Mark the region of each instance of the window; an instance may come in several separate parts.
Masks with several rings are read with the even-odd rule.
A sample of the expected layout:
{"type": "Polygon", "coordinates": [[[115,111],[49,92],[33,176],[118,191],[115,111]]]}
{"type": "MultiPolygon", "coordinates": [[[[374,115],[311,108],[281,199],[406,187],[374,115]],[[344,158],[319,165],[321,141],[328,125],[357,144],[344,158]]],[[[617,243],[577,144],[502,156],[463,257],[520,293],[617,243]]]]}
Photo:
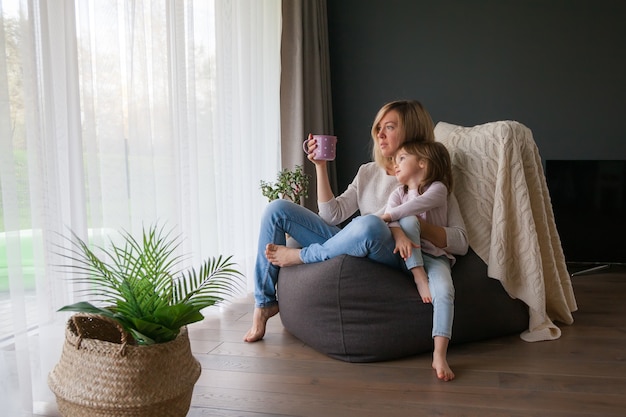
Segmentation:
{"type": "Polygon", "coordinates": [[[193,266],[206,256],[231,255],[251,282],[260,213],[266,203],[259,190],[259,179],[272,178],[279,169],[280,118],[279,107],[281,0],[266,1],[86,0],[33,1],[3,0],[0,24],[0,342],[0,372],[18,376],[19,385],[0,389],[0,397],[19,398],[12,406],[21,410],[50,400],[45,385],[46,375],[59,358],[65,317],[55,310],[72,300],[76,293],[57,267],[58,254],[71,230],[99,245],[110,231],[123,229],[137,235],[144,226],[160,221],[184,236],[184,250],[193,266]],[[44,350],[38,349],[40,341],[47,344],[44,350]]]}

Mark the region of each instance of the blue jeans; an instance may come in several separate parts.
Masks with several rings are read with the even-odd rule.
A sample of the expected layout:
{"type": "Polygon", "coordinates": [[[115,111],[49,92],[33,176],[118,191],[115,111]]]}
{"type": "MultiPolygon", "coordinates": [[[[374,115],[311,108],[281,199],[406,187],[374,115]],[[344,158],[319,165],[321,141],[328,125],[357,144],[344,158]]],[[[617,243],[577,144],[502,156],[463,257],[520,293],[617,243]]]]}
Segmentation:
{"type": "MultiPolygon", "coordinates": [[[[450,260],[445,256],[434,257],[428,254],[423,254],[421,249],[413,249],[410,256],[406,261],[406,269],[411,269],[423,265],[428,276],[429,289],[433,300],[433,324],[432,337],[440,336],[451,338],[454,310],[454,301],[455,293],[451,273],[451,267],[450,260]]],[[[411,216],[400,219],[399,223],[406,235],[414,242],[420,242],[420,225],[416,216],[411,216]]]]}
{"type": "Polygon", "coordinates": [[[429,288],[433,301],[433,323],[432,336],[442,336],[450,339],[452,334],[452,329],[454,313],[454,303],[455,291],[452,280],[450,260],[445,256],[434,257],[424,253],[424,267],[428,276],[429,288]]]}
{"type": "Polygon", "coordinates": [[[267,307],[277,304],[276,291],[279,267],[272,265],[265,256],[265,248],[268,243],[286,245],[285,233],[291,235],[303,248],[300,253],[301,260],[305,263],[320,262],[344,254],[360,257],[367,257],[375,261],[397,268],[404,268],[402,259],[394,253],[395,243],[388,226],[376,215],[359,216],[342,229],[336,226],[331,226],[326,223],[315,213],[301,206],[279,198],[268,205],[262,217],[255,268],[255,307],[267,307]]]}

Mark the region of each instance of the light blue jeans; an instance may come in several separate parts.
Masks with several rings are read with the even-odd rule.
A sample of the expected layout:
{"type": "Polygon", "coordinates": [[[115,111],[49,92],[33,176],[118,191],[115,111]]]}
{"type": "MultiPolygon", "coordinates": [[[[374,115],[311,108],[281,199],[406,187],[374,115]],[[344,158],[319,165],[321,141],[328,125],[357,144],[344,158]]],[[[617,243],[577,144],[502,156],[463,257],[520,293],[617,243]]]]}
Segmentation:
{"type": "MultiPolygon", "coordinates": [[[[421,231],[420,224],[416,216],[407,216],[409,217],[402,218],[398,221],[405,234],[410,238],[412,242],[419,244],[421,237],[421,231]]],[[[422,254],[421,248],[414,249],[411,252],[410,257],[405,260],[406,269],[410,271],[413,267],[424,266],[424,260],[422,254]]]]}
{"type": "MultiPolygon", "coordinates": [[[[449,259],[445,256],[441,256],[437,257],[422,253],[421,249],[413,249],[410,256],[406,261],[406,269],[409,270],[417,266],[424,266],[426,272],[428,276],[429,288],[433,301],[433,324],[432,337],[440,336],[451,338],[454,310],[454,304],[455,290],[453,284],[451,273],[451,264],[449,259]]],[[[399,223],[406,235],[414,242],[420,242],[420,224],[416,216],[411,216],[400,219],[399,223]]]]}
{"type": "Polygon", "coordinates": [[[378,216],[370,215],[356,217],[344,229],[328,225],[315,213],[301,206],[282,199],[276,199],[268,205],[262,217],[255,268],[255,307],[267,307],[277,304],[276,291],[279,267],[272,265],[265,256],[265,248],[268,243],[286,245],[285,232],[292,236],[302,247],[300,258],[305,263],[320,262],[344,254],[360,257],[366,257],[375,261],[400,269],[405,269],[402,259],[394,253],[395,243],[388,226],[378,216]]]}

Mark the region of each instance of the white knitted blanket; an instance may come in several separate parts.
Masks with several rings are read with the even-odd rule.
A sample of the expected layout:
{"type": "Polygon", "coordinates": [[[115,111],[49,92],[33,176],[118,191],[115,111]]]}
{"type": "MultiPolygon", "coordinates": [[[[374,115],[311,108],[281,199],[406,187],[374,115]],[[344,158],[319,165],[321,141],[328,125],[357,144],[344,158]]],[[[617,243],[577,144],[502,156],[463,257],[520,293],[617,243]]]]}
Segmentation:
{"type": "Polygon", "coordinates": [[[463,127],[441,122],[437,124],[435,131],[436,139],[445,144],[450,152],[454,168],[454,192],[458,200],[467,229],[470,247],[488,264],[488,276],[499,280],[509,295],[526,303],[529,308],[529,328],[520,335],[522,339],[528,341],[552,340],[560,337],[561,331],[552,321],[573,324],[572,312],[578,310],[557,230],[539,153],[530,130],[520,123],[513,121],[499,121],[471,127],[463,127]]]}

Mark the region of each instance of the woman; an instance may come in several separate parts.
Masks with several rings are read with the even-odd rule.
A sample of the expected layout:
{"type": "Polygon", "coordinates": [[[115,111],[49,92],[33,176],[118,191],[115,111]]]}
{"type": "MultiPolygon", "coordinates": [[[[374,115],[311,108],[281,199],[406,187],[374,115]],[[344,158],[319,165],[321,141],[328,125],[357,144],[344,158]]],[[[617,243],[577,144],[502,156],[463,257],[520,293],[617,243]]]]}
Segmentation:
{"type": "MultiPolygon", "coordinates": [[[[394,252],[395,240],[385,222],[380,219],[390,194],[399,184],[394,174],[394,153],[406,139],[434,142],[434,125],[426,109],[416,100],[389,102],[379,110],[373,124],[371,134],[373,142],[373,162],[362,165],[353,181],[344,193],[337,197],[332,194],[325,161],[314,160],[315,143],[309,139],[309,159],[315,164],[316,170],[319,216],[303,207],[284,200],[276,200],[268,205],[262,219],[255,271],[255,307],[252,326],[244,338],[248,343],[263,339],[267,320],[279,312],[276,290],[279,268],[302,263],[319,262],[341,254],[364,257],[398,268],[403,268],[403,260],[394,252]],[[302,245],[302,249],[286,248],[285,232],[289,234],[302,245]],[[337,226],[358,211],[362,214],[342,229],[337,226]]],[[[448,227],[441,227],[422,222],[421,233],[425,239],[453,254],[462,255],[467,252],[467,239],[464,225],[456,199],[451,194],[448,206],[448,227]]]]}

